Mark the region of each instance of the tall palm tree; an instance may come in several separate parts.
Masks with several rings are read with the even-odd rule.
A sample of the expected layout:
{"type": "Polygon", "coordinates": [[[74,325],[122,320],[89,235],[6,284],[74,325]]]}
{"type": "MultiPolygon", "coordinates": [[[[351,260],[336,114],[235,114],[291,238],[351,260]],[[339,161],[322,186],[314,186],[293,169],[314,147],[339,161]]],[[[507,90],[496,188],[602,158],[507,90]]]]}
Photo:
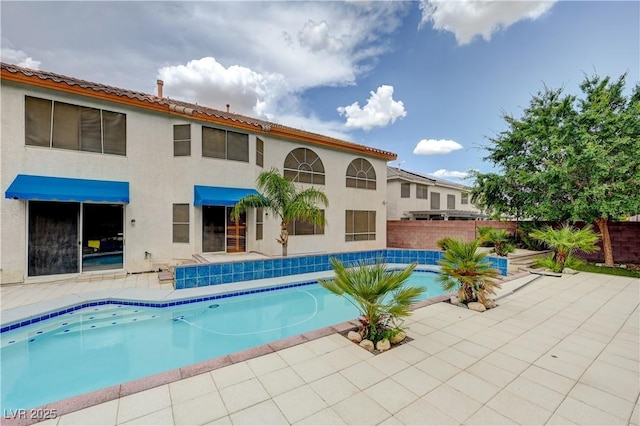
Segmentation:
{"type": "Polygon", "coordinates": [[[257,187],[261,193],[248,195],[239,200],[232,210],[232,217],[237,221],[240,214],[250,208],[262,208],[280,218],[280,236],[277,240],[282,246],[282,255],[287,257],[288,237],[288,226],[294,219],[322,226],[326,225],[326,221],[322,212],[317,206],[318,203],[328,207],[328,198],[323,192],[315,188],[307,188],[299,191],[293,182],[283,177],[276,167],[261,172],[257,179],[257,187]]]}
{"type": "Polygon", "coordinates": [[[320,285],[335,294],[344,297],[357,307],[361,314],[360,323],[360,332],[374,342],[382,338],[382,332],[392,325],[394,329],[399,328],[396,320],[409,316],[411,312],[411,305],[417,302],[420,295],[424,292],[424,288],[406,286],[405,283],[416,267],[415,263],[402,270],[388,270],[386,264],[379,260],[374,264],[369,265],[362,263],[355,267],[348,268],[336,258],[329,258],[336,275],[334,279],[319,280],[320,285]]]}
{"type": "Polygon", "coordinates": [[[581,251],[587,253],[600,250],[596,244],[599,239],[599,235],[593,231],[592,225],[588,224],[581,229],[575,228],[566,222],[560,229],[555,229],[548,225],[546,225],[541,229],[536,230],[530,233],[531,237],[544,243],[555,252],[552,259],[553,264],[551,269],[557,272],[562,272],[567,262],[575,251],[581,251]]]}
{"type": "Polygon", "coordinates": [[[437,262],[441,265],[441,272],[437,279],[445,291],[458,290],[458,297],[461,302],[467,303],[476,300],[482,304],[486,304],[488,296],[496,294],[496,289],[501,288],[500,284],[492,280],[499,276],[499,271],[492,267],[491,263],[485,259],[488,254],[477,251],[479,243],[477,239],[469,243],[453,238],[448,244],[442,259],[437,262]]]}

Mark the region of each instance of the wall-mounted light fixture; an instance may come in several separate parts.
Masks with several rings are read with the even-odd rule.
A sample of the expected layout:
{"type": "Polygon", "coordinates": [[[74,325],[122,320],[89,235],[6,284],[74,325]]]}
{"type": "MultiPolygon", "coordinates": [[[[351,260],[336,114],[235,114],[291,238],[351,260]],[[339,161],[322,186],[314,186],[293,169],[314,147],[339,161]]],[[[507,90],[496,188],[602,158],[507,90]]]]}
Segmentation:
{"type": "Polygon", "coordinates": [[[135,226],[136,222],[136,221],[135,219],[131,219],[131,225],[134,226],[135,226]]]}

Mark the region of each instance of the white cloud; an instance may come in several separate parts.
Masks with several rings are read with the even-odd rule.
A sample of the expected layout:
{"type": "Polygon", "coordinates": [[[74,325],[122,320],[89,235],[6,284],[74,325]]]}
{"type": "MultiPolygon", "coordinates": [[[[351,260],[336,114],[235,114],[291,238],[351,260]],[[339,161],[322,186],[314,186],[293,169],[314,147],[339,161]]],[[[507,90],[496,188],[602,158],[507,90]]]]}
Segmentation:
{"type": "Polygon", "coordinates": [[[382,85],[375,92],[371,91],[370,96],[365,106],[361,108],[358,102],[354,102],[352,105],[337,108],[338,113],[347,117],[346,126],[350,128],[360,128],[365,130],[369,130],[374,127],[384,127],[390,123],[394,123],[397,118],[406,116],[406,112],[402,101],[395,101],[393,98],[394,87],[387,85],[382,85]]]}
{"type": "Polygon", "coordinates": [[[432,139],[422,139],[416,146],[413,153],[419,155],[426,155],[447,154],[452,152],[463,148],[463,146],[455,141],[442,139],[438,140],[432,139]]]}
{"type": "Polygon", "coordinates": [[[316,23],[312,20],[308,20],[298,35],[299,42],[301,46],[310,48],[309,49],[313,52],[325,51],[336,52],[343,50],[344,44],[341,40],[330,35],[329,30],[329,24],[325,21],[321,21],[320,23],[316,23]]]}
{"type": "Polygon", "coordinates": [[[432,175],[439,178],[450,178],[465,179],[469,176],[469,172],[456,171],[452,171],[444,169],[440,169],[430,174],[432,175]]]}
{"type": "Polygon", "coordinates": [[[434,29],[453,32],[459,45],[469,44],[476,36],[482,36],[484,40],[489,41],[493,34],[508,27],[517,22],[524,19],[535,20],[548,11],[557,0],[545,1],[529,1],[479,0],[421,0],[420,5],[422,12],[421,26],[431,23],[434,29]]]}
{"type": "Polygon", "coordinates": [[[36,60],[35,60],[22,50],[15,50],[7,47],[0,50],[0,56],[3,62],[14,64],[23,67],[34,69],[39,69],[41,62],[36,60]]]}
{"type": "Polygon", "coordinates": [[[159,78],[165,82],[165,96],[199,103],[204,105],[223,110],[230,104],[231,112],[271,119],[281,98],[288,96],[290,92],[283,75],[273,73],[259,73],[245,67],[233,65],[226,68],[212,57],[206,57],[201,59],[189,61],[186,65],[169,66],[159,69],[159,78]]]}

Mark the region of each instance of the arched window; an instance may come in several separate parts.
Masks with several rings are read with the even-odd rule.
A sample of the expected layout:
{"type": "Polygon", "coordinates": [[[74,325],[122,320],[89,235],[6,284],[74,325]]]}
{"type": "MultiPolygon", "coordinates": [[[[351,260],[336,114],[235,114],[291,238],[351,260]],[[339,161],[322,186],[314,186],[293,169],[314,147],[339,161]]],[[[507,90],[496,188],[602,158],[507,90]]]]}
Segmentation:
{"type": "Polygon", "coordinates": [[[294,182],[308,183],[321,185],[325,185],[325,172],[323,164],[321,160],[315,152],[306,148],[296,148],[289,153],[285,159],[284,166],[284,177],[294,182]]]}
{"type": "Polygon", "coordinates": [[[350,163],[347,169],[346,176],[346,186],[353,188],[369,189],[376,190],[376,176],[375,171],[371,163],[367,160],[363,158],[357,158],[350,163]]]}

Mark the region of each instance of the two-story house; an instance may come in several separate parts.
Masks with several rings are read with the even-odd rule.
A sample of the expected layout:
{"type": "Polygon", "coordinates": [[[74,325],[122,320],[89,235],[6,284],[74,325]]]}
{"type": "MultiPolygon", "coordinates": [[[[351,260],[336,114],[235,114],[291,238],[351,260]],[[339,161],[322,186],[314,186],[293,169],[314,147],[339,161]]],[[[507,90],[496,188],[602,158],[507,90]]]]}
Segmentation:
{"type": "Polygon", "coordinates": [[[324,191],[331,202],[324,212],[328,224],[323,228],[303,223],[292,223],[288,254],[372,250],[386,247],[386,163],[396,158],[396,154],[260,120],[164,97],[160,80],[157,94],[147,94],[1,63],[1,148],[0,181],[4,197],[0,201],[0,282],[20,282],[36,277],[111,271],[132,272],[154,270],[161,264],[174,264],[200,253],[256,252],[272,256],[280,255],[278,220],[259,210],[250,210],[236,222],[230,216],[231,207],[244,195],[256,192],[256,177],[264,170],[275,168],[302,187],[313,185],[324,191]]]}
{"type": "Polygon", "coordinates": [[[387,166],[387,220],[476,220],[486,218],[484,214],[470,202],[470,189],[463,185],[408,171],[395,167],[387,166]]]}

